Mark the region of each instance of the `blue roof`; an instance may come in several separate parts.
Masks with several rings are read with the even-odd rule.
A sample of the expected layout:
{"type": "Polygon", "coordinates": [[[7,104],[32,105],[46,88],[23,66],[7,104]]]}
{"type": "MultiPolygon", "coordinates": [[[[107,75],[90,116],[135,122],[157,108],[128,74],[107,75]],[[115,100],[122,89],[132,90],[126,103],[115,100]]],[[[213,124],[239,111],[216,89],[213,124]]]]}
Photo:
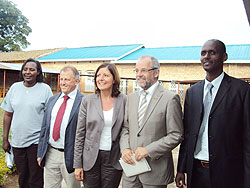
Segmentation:
{"type": "Polygon", "coordinates": [[[141,56],[145,55],[149,55],[153,56],[159,60],[194,60],[199,59],[200,52],[201,48],[200,46],[187,46],[185,47],[171,47],[151,48],[144,48],[140,49],[135,52],[124,57],[120,59],[121,61],[126,60],[138,60],[141,56]]]}
{"type": "Polygon", "coordinates": [[[90,47],[72,48],[68,48],[54,53],[40,58],[38,59],[39,61],[48,60],[72,60],[97,59],[95,60],[100,59],[98,60],[105,59],[114,60],[122,57],[138,49],[143,47],[143,45],[141,44],[136,44],[132,45],[121,45],[101,46],[90,47]]]}
{"type": "MultiPolygon", "coordinates": [[[[182,47],[171,47],[151,48],[142,48],[133,53],[130,54],[122,58],[118,61],[134,60],[138,60],[141,56],[146,55],[150,55],[155,57],[159,60],[199,60],[200,58],[200,54],[202,46],[184,46],[182,47]]],[[[250,44],[244,44],[242,45],[226,45],[226,47],[228,55],[228,60],[250,60],[250,44]]]]}
{"type": "Polygon", "coordinates": [[[250,60],[250,44],[243,44],[241,45],[227,45],[226,48],[227,48],[228,60],[250,60]]]}
{"type": "MultiPolygon", "coordinates": [[[[155,57],[161,61],[183,61],[187,60],[189,61],[193,60],[199,62],[200,56],[201,46],[193,46],[171,47],[150,48],[146,48],[141,44],[136,44],[132,45],[122,45],[100,46],[89,47],[75,48],[68,48],[40,58],[37,60],[42,61],[68,61],[73,60],[77,61],[83,60],[87,61],[98,60],[107,60],[120,62],[129,61],[137,61],[141,56],[146,55],[150,55],[155,57]]],[[[240,45],[226,45],[228,56],[228,60],[250,60],[250,44],[244,44],[240,45]]]]}

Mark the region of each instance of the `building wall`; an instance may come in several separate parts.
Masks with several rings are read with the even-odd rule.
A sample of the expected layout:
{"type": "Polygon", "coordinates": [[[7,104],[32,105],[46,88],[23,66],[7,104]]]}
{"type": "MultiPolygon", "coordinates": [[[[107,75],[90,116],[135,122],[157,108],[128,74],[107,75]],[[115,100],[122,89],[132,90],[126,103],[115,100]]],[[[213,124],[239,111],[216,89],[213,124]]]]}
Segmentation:
{"type": "MultiPolygon", "coordinates": [[[[181,63],[176,64],[172,63],[173,64],[167,63],[162,63],[160,69],[160,75],[159,79],[169,81],[175,80],[176,81],[200,80],[204,79],[205,75],[205,72],[202,67],[201,64],[197,63],[191,63],[187,64],[181,63]]],[[[237,78],[250,78],[250,63],[248,64],[230,64],[226,63],[224,66],[224,71],[228,74],[237,78]]],[[[135,73],[133,71],[135,67],[135,64],[116,64],[117,67],[120,74],[120,76],[129,77],[135,77],[135,73]]]]}
{"type": "MultiPolygon", "coordinates": [[[[179,94],[181,98],[182,104],[183,104],[185,93],[188,87],[190,87],[190,83],[196,82],[205,78],[205,72],[202,67],[200,63],[161,63],[160,74],[159,79],[163,81],[163,84],[166,89],[169,89],[179,94]],[[185,80],[188,83],[183,84],[185,80]],[[176,84],[173,89],[173,83],[176,84]]],[[[50,62],[42,63],[42,66],[59,70],[68,65],[74,66],[84,75],[88,71],[95,71],[100,64],[105,63],[100,61],[95,62],[91,62],[50,62]]],[[[133,91],[133,81],[135,78],[135,74],[133,70],[135,69],[135,63],[122,63],[124,64],[117,63],[116,65],[121,78],[127,78],[127,94],[132,93],[133,91]]],[[[250,78],[250,64],[238,64],[224,63],[224,71],[231,76],[238,78],[250,78]]],[[[85,92],[85,76],[81,76],[81,80],[80,89],[81,92],[86,95],[93,92],[85,92]]]]}
{"type": "Polygon", "coordinates": [[[228,74],[237,78],[250,78],[250,63],[246,64],[241,64],[231,63],[229,64],[225,64],[224,67],[225,72],[229,73],[228,74]]]}
{"type": "MultiPolygon", "coordinates": [[[[68,66],[74,66],[81,74],[85,74],[87,70],[88,71],[95,71],[99,65],[100,65],[105,62],[88,62],[90,61],[84,62],[73,62],[67,61],[69,62],[42,62],[42,66],[48,68],[56,69],[57,70],[61,70],[63,67],[68,66]]],[[[80,86],[79,87],[80,91],[86,95],[86,94],[93,93],[91,92],[85,92],[85,77],[83,76],[81,76],[80,86]]]]}
{"type": "MultiPolygon", "coordinates": [[[[204,79],[205,73],[200,63],[161,63],[160,74],[159,78],[162,82],[163,86],[167,89],[169,89],[179,94],[181,98],[182,104],[183,104],[185,93],[188,87],[192,84],[200,80],[204,79]]],[[[42,67],[52,68],[53,69],[60,70],[64,67],[70,65],[76,67],[80,71],[81,75],[81,82],[79,86],[80,91],[84,94],[87,95],[94,92],[86,92],[85,87],[86,71],[95,71],[99,65],[105,62],[110,62],[108,61],[80,61],[76,62],[72,61],[65,62],[41,62],[42,67]]],[[[133,70],[135,69],[135,63],[116,63],[117,68],[121,78],[127,80],[126,83],[127,87],[126,92],[128,95],[134,91],[134,86],[135,74],[133,70]]],[[[224,63],[224,71],[231,76],[238,78],[246,78],[250,79],[250,63],[224,63]]],[[[55,94],[58,90],[58,76],[55,74],[45,74],[46,81],[51,87],[55,94]]],[[[17,79],[17,76],[12,76],[8,74],[6,87],[8,87],[15,81],[11,79],[17,79]]],[[[20,61],[18,62],[11,62],[13,63],[24,64],[20,61]]],[[[0,87],[0,96],[2,93],[0,87]]],[[[0,85],[2,85],[1,82],[0,80],[0,85]]]]}

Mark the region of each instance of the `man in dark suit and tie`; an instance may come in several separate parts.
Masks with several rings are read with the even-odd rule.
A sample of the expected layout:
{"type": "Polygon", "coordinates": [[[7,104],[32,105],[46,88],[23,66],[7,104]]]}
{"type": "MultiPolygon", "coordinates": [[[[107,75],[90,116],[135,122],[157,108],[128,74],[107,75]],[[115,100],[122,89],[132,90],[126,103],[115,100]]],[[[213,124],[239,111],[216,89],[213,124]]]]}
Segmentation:
{"type": "Polygon", "coordinates": [[[223,72],[223,64],[227,59],[226,47],[222,41],[212,39],[206,42],[202,47],[200,60],[203,68],[206,72],[206,79],[189,88],[186,93],[184,109],[184,130],[185,136],[180,148],[177,170],[176,181],[176,185],[181,188],[185,183],[185,173],[187,173],[187,188],[250,188],[250,85],[243,81],[229,76],[223,72]]]}
{"type": "Polygon", "coordinates": [[[79,84],[80,78],[79,74],[76,68],[71,66],[65,66],[60,72],[60,83],[61,93],[59,93],[50,98],[47,104],[45,112],[38,146],[37,161],[40,166],[45,167],[44,178],[45,184],[45,188],[51,188],[49,187],[60,188],[63,178],[68,188],[80,188],[80,182],[77,181],[74,176],[73,162],[74,146],[76,129],[77,123],[80,104],[83,96],[77,89],[77,85],[79,84]]]}

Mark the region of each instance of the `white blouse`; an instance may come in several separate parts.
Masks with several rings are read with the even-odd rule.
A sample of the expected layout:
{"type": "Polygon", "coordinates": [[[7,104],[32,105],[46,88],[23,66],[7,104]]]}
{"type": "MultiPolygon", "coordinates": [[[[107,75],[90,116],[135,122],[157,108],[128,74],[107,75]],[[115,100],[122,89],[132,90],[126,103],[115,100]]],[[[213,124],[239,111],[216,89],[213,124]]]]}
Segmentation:
{"type": "Polygon", "coordinates": [[[113,112],[113,108],[107,111],[103,111],[104,117],[104,128],[103,128],[100,140],[100,144],[99,149],[102,150],[110,151],[111,150],[112,140],[112,136],[111,132],[112,128],[112,122],[113,112]]]}

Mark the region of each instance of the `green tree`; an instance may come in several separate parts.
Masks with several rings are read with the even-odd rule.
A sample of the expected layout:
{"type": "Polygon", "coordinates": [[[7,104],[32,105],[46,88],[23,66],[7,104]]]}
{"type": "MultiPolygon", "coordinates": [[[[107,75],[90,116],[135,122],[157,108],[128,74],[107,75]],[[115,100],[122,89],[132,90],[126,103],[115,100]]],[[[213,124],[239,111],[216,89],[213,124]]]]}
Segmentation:
{"type": "Polygon", "coordinates": [[[26,39],[32,30],[28,25],[29,21],[26,17],[22,15],[22,13],[16,6],[13,2],[6,0],[0,0],[0,51],[4,52],[15,51],[19,51],[23,48],[25,48],[30,44],[26,39]]]}

